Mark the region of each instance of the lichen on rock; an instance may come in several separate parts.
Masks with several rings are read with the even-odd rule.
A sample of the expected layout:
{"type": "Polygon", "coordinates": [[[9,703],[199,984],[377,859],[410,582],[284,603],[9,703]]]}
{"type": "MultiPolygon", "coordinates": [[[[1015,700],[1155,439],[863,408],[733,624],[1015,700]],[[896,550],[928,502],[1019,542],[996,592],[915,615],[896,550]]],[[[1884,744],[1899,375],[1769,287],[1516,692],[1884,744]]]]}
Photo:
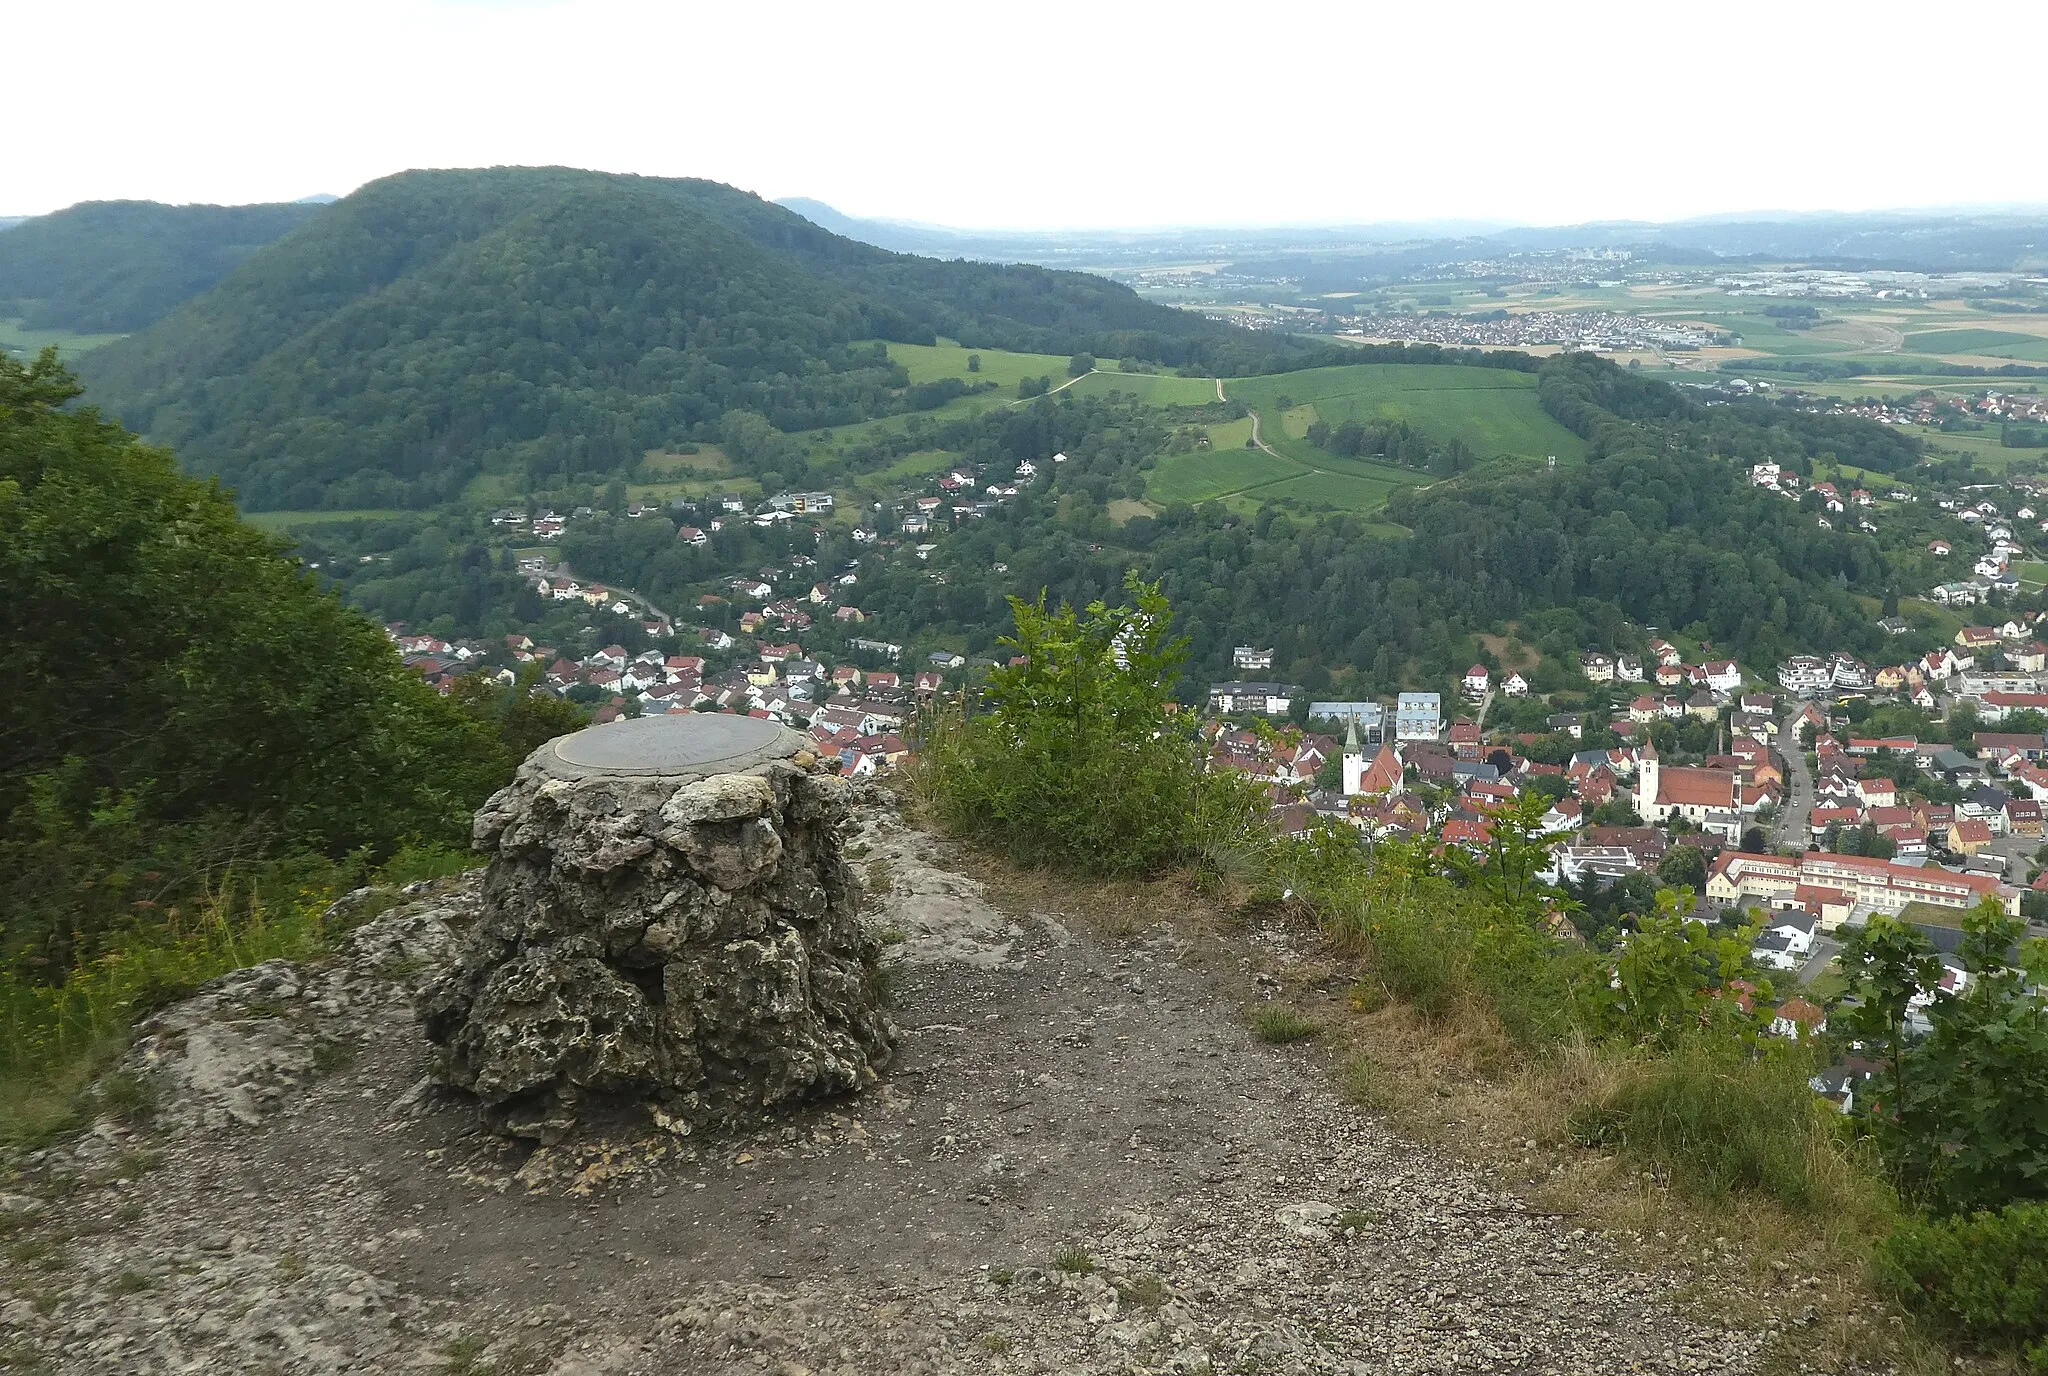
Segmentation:
{"type": "Polygon", "coordinates": [[[807,1101],[871,1085],[892,1054],[896,1033],[882,1005],[878,944],[856,919],[857,887],[834,833],[848,806],[845,782],[783,758],[701,778],[597,774],[560,778],[545,745],[476,816],[474,840],[491,857],[480,914],[447,972],[426,990],[420,1010],[444,1083],[477,1096],[495,1126],[515,1136],[556,1142],[596,1111],[636,1105],[676,1131],[753,1123],[807,1101]]]}

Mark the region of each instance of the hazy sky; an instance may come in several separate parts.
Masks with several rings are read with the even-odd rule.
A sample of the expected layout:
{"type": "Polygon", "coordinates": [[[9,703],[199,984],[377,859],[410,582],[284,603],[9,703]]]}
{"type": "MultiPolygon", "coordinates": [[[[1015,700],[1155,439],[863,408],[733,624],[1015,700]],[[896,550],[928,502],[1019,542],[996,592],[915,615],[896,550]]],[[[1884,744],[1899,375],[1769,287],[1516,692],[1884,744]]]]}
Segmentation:
{"type": "Polygon", "coordinates": [[[1874,0],[1506,3],[1340,3],[1008,5],[615,0],[82,0],[39,5],[9,5],[0,213],[39,213],[94,197],[243,202],[342,192],[403,168],[543,163],[719,179],[771,196],[812,195],[850,213],[993,227],[1338,222],[1464,217],[1552,223],[1618,217],[1663,219],[1723,211],[2048,201],[2048,164],[2037,147],[2048,109],[2024,70],[2048,52],[2048,2],[1953,0],[1933,8],[1874,0]],[[2001,151],[2016,173],[1981,176],[2001,151]]]}

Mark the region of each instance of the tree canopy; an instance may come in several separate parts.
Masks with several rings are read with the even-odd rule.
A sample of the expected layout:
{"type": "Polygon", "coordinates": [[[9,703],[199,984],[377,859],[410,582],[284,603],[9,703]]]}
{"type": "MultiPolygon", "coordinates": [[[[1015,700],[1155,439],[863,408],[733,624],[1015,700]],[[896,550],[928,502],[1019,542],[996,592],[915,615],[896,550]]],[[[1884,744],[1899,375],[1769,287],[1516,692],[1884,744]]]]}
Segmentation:
{"type": "Polygon", "coordinates": [[[303,223],[321,208],[316,205],[173,206],[149,202],[87,202],[23,222],[0,240],[0,315],[19,316],[28,329],[117,334],[142,329],[217,283],[255,251],[303,223]]]}
{"type": "Polygon", "coordinates": [[[943,335],[971,347],[1134,357],[1227,374],[1254,371],[1310,346],[1265,338],[1142,300],[1127,288],[1090,274],[898,255],[838,237],[775,205],[717,183],[615,176],[559,168],[407,173],[370,184],[250,259],[223,283],[141,334],[94,351],[81,366],[94,399],[201,471],[219,474],[250,508],[426,506],[454,498],[479,471],[504,465],[600,483],[651,449],[716,436],[728,411],[755,412],[780,431],[802,431],[940,403],[946,394],[908,395],[908,378],[876,341],[929,343],[943,335]]]}
{"type": "Polygon", "coordinates": [[[166,885],[216,862],[294,848],[336,856],[360,847],[387,850],[409,838],[459,838],[469,812],[506,769],[503,749],[486,724],[406,671],[385,635],[282,553],[279,543],[242,522],[220,488],[179,474],[168,451],[144,445],[91,411],[66,409],[78,389],[49,350],[31,365],[0,357],[0,587],[0,677],[0,856],[8,948],[70,940],[114,920],[142,871],[156,871],[166,885]]]}

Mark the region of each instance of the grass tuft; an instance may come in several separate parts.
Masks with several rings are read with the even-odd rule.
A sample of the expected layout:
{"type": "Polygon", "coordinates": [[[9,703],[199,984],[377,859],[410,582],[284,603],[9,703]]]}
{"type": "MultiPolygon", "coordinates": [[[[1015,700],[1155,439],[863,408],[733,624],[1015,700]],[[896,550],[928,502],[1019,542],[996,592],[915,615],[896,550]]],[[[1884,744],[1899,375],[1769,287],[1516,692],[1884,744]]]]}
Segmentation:
{"type": "Polygon", "coordinates": [[[1290,1006],[1276,1003],[1261,1004],[1251,1015],[1250,1022],[1253,1030],[1260,1039],[1274,1045],[1286,1045],[1313,1039],[1323,1030],[1319,1024],[1290,1006]]]}
{"type": "Polygon", "coordinates": [[[1090,1254],[1078,1246],[1068,1246],[1055,1253],[1051,1259],[1051,1264],[1055,1269],[1072,1274],[1089,1274],[1096,1270],[1096,1263],[1090,1254]]]}

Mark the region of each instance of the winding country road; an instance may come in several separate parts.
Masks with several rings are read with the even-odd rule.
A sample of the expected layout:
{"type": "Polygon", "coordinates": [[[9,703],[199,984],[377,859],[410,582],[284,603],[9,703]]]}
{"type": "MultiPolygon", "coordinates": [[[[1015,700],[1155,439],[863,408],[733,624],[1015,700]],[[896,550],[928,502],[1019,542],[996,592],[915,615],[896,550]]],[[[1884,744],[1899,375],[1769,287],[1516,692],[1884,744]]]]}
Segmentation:
{"type": "MultiPolygon", "coordinates": [[[[1285,458],[1264,441],[1261,435],[1261,417],[1257,411],[1248,409],[1247,413],[1251,422],[1251,441],[1256,448],[1276,458],[1285,458]]],[[[1218,403],[1227,403],[1222,377],[1214,378],[1218,403]]],[[[1262,486],[1271,484],[1257,484],[1262,486]]]]}

